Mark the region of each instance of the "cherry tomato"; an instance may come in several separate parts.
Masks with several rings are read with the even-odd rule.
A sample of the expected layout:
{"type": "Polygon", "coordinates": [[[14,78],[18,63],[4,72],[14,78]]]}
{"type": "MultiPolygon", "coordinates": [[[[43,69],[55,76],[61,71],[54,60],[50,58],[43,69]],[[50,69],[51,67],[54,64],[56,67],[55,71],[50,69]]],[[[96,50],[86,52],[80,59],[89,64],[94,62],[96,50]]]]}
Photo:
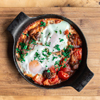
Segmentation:
{"type": "Polygon", "coordinates": [[[67,80],[69,78],[69,74],[66,73],[62,71],[59,71],[58,73],[58,77],[63,80],[67,80]]]}
{"type": "Polygon", "coordinates": [[[60,71],[66,72],[71,71],[71,66],[70,68],[69,64],[66,64],[66,67],[63,68],[62,66],[60,69],[60,71]]]}
{"type": "Polygon", "coordinates": [[[53,85],[58,83],[59,81],[58,75],[55,76],[57,77],[49,79],[49,83],[53,85]]]}

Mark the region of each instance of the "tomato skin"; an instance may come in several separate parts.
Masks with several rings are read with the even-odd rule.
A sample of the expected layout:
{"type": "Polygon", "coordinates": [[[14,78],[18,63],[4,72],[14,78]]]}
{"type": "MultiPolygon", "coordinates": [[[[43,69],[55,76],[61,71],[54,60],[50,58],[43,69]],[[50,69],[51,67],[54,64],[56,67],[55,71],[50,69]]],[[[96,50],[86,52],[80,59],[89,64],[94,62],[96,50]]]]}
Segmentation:
{"type": "Polygon", "coordinates": [[[62,71],[59,71],[58,73],[58,77],[63,80],[67,80],[69,78],[69,74],[66,73],[62,71]]]}
{"type": "Polygon", "coordinates": [[[50,85],[49,80],[50,79],[46,79],[43,83],[43,85],[45,85],[49,86],[50,85]]]}
{"type": "Polygon", "coordinates": [[[44,78],[41,74],[36,74],[32,79],[37,83],[41,85],[43,84],[44,78]]]}
{"type": "Polygon", "coordinates": [[[56,73],[55,67],[53,66],[50,67],[50,72],[55,73],[56,73]]]}
{"type": "Polygon", "coordinates": [[[55,78],[52,78],[48,80],[51,85],[57,84],[59,81],[58,75],[57,74],[55,78]]]}
{"type": "Polygon", "coordinates": [[[60,71],[66,72],[71,71],[71,66],[70,68],[69,63],[68,65],[67,63],[65,68],[62,67],[61,66],[60,71]]]}
{"type": "Polygon", "coordinates": [[[55,20],[55,24],[57,24],[61,22],[61,20],[55,20]]]}
{"type": "Polygon", "coordinates": [[[69,30],[65,30],[64,34],[67,36],[69,34],[69,30]]]}
{"type": "Polygon", "coordinates": [[[74,56],[78,59],[76,60],[81,60],[82,56],[82,48],[77,48],[79,49],[74,49],[75,53],[74,51],[74,56]]]}

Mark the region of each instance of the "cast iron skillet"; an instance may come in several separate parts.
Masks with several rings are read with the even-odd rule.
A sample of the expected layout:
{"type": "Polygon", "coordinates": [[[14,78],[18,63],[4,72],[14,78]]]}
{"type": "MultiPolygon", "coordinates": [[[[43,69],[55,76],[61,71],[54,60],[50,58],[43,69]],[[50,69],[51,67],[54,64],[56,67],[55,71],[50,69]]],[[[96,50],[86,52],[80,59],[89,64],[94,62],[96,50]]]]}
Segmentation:
{"type": "Polygon", "coordinates": [[[80,91],[84,88],[84,87],[90,80],[94,75],[88,68],[87,65],[87,51],[88,53],[87,44],[85,38],[83,34],[76,24],[74,23],[70,20],[64,17],[59,15],[51,14],[42,15],[35,17],[29,17],[22,12],[19,13],[19,14],[12,22],[8,27],[7,29],[12,35],[14,40],[13,49],[13,59],[16,67],[18,71],[23,77],[26,80],[30,83],[39,87],[45,88],[48,89],[53,89],[62,87],[67,86],[71,86],[79,92],[80,91]],[[82,60],[80,64],[78,69],[74,75],[67,80],[59,84],[51,86],[45,86],[34,83],[34,81],[26,76],[25,77],[18,66],[17,62],[16,61],[15,50],[16,52],[16,44],[19,37],[23,30],[29,25],[33,22],[37,20],[41,19],[43,18],[59,18],[65,21],[66,21],[72,25],[78,33],[81,39],[83,44],[82,45],[82,60]]]}

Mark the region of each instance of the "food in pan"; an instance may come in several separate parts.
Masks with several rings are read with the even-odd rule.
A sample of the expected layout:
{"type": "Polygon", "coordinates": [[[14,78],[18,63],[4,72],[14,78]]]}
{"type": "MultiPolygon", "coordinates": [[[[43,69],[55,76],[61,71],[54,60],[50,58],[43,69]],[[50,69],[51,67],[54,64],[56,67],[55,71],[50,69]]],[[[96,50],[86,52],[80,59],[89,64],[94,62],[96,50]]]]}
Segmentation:
{"type": "Polygon", "coordinates": [[[20,68],[23,74],[27,76],[32,79],[35,83],[42,85],[50,86],[53,85],[58,84],[64,81],[69,79],[75,72],[78,68],[82,58],[82,42],[78,34],[74,28],[67,22],[63,20],[55,18],[44,18],[46,19],[41,19],[34,22],[27,27],[21,34],[17,42],[16,49],[16,58],[18,65],[20,68]]]}

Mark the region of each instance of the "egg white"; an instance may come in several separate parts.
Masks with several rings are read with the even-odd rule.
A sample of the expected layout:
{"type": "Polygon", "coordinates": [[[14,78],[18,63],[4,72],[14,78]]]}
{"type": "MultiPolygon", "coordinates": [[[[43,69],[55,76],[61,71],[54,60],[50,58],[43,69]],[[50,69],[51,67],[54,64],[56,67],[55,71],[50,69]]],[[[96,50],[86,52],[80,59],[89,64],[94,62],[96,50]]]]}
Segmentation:
{"type": "MultiPolygon", "coordinates": [[[[39,62],[39,59],[38,58],[34,59],[36,51],[40,56],[40,59],[45,57],[42,55],[42,51],[46,48],[50,51],[48,52],[57,52],[58,50],[54,48],[56,44],[57,45],[58,43],[60,50],[61,50],[66,47],[67,47],[68,44],[67,43],[68,39],[67,39],[65,34],[64,36],[64,32],[67,28],[68,30],[70,29],[70,25],[69,23],[65,21],[61,21],[60,23],[56,24],[49,24],[42,32],[41,37],[39,42],[40,42],[44,45],[35,45],[34,49],[28,52],[28,54],[29,55],[25,56],[24,60],[25,58],[25,62],[20,62],[21,67],[22,71],[28,74],[32,74],[32,76],[35,76],[35,74],[30,72],[29,67],[29,63],[33,60],[38,60],[39,62]],[[50,46],[46,46],[45,44],[47,41],[48,45],[50,42],[50,46]],[[63,39],[62,43],[61,41],[60,43],[60,39],[63,39]]],[[[56,61],[60,61],[62,59],[56,55],[52,54],[48,57],[48,59],[43,60],[42,64],[41,61],[40,63],[42,67],[41,71],[39,72],[38,73],[38,74],[42,74],[44,70],[49,68],[53,65],[54,65],[56,61]],[[52,60],[54,56],[57,57],[56,59],[52,60]]]]}

